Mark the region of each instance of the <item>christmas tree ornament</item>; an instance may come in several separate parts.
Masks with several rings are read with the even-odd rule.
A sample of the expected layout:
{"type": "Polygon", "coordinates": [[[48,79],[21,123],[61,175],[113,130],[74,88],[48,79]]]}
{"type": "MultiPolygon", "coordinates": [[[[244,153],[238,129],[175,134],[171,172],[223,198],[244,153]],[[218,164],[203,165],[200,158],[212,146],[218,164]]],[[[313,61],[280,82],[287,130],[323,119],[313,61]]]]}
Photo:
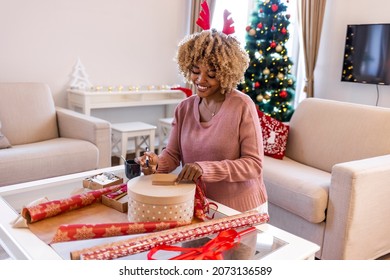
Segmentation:
{"type": "Polygon", "coordinates": [[[256,34],[256,30],[255,29],[251,29],[249,32],[250,37],[251,36],[255,36],[256,34]]]}
{"type": "Polygon", "coordinates": [[[248,32],[251,30],[251,26],[247,26],[246,29],[247,33],[248,32]]]}
{"type": "Polygon", "coordinates": [[[287,91],[283,90],[281,92],[280,90],[279,96],[282,98],[286,98],[288,94],[287,91]]]}
{"type": "Polygon", "coordinates": [[[284,74],[280,72],[277,74],[277,77],[279,80],[283,80],[284,78],[284,74]]]}
{"type": "Polygon", "coordinates": [[[284,26],[281,30],[281,32],[284,36],[287,32],[287,30],[284,26]]]}
{"type": "Polygon", "coordinates": [[[265,75],[269,75],[270,74],[270,70],[267,68],[266,67],[263,71],[264,76],[265,75]]]}
{"type": "Polygon", "coordinates": [[[275,49],[277,52],[281,52],[283,49],[283,47],[279,44],[278,44],[275,49]]]}
{"type": "Polygon", "coordinates": [[[260,83],[259,82],[255,82],[255,88],[259,88],[260,87],[260,83]]]}
{"type": "Polygon", "coordinates": [[[257,24],[257,27],[260,29],[264,28],[263,27],[263,22],[262,24],[261,22],[257,24]]]}
{"type": "Polygon", "coordinates": [[[262,94],[258,94],[260,95],[257,95],[256,99],[258,102],[262,102],[264,98],[262,94]]]}
{"type": "Polygon", "coordinates": [[[270,46],[271,48],[275,48],[277,45],[275,41],[272,41],[270,44],[270,46]]]}
{"type": "Polygon", "coordinates": [[[279,8],[277,4],[272,4],[271,9],[274,13],[279,9],[277,8],[279,8]]]}
{"type": "Polygon", "coordinates": [[[88,78],[88,76],[83,65],[80,60],[80,58],[78,58],[73,71],[71,75],[72,79],[70,83],[70,88],[73,89],[79,89],[83,90],[90,89],[92,86],[88,78]]]}

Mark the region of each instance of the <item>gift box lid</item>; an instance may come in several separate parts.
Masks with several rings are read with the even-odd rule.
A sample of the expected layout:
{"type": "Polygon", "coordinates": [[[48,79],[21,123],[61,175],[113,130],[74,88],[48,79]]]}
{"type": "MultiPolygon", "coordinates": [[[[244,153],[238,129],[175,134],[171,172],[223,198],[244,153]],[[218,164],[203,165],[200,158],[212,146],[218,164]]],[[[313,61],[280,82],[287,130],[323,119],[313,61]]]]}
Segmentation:
{"type": "Polygon", "coordinates": [[[156,185],[152,184],[153,176],[140,176],[130,179],[127,184],[128,190],[128,194],[129,198],[143,203],[156,205],[175,204],[180,203],[194,199],[196,187],[194,183],[188,183],[156,185]]]}

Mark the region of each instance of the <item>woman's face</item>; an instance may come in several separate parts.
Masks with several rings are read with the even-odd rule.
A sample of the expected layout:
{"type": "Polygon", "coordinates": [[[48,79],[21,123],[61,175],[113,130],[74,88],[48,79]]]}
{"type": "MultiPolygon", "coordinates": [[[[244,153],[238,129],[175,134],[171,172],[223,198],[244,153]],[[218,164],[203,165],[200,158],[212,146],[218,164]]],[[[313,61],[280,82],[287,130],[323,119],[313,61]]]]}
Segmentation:
{"type": "Polygon", "coordinates": [[[191,72],[190,78],[197,90],[197,93],[201,98],[208,97],[214,94],[221,92],[221,87],[220,83],[217,79],[215,70],[206,65],[202,64],[197,64],[192,67],[191,72]]]}

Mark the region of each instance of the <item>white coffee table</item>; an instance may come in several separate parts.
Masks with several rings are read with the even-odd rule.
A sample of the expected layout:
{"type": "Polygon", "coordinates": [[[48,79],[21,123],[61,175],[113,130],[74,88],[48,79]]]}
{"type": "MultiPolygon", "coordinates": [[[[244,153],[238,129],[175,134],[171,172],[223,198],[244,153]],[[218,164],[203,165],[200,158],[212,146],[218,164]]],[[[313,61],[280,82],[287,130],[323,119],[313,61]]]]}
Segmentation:
{"type": "MultiPolygon", "coordinates": [[[[45,196],[50,200],[68,197],[73,190],[82,186],[82,180],[87,177],[104,172],[111,172],[126,179],[124,172],[124,167],[121,165],[113,167],[58,177],[48,179],[8,186],[0,188],[0,245],[11,259],[27,259],[48,260],[52,259],[57,260],[66,259],[60,252],[44,242],[40,239],[27,228],[15,228],[11,225],[18,216],[23,206],[34,200],[45,196]]],[[[291,234],[268,224],[263,224],[256,226],[258,232],[257,243],[256,247],[261,253],[260,259],[271,260],[289,260],[314,259],[315,253],[320,249],[318,245],[291,234]]],[[[227,215],[231,215],[238,214],[238,212],[224,205],[218,204],[218,212],[227,215]]]]}

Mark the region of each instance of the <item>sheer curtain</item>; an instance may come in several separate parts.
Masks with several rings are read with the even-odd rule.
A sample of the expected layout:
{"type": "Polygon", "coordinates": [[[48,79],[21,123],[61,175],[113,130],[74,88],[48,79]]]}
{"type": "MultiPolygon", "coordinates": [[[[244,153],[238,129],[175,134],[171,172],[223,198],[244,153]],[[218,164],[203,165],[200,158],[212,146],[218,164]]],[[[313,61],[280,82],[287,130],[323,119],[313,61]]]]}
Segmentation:
{"type": "Polygon", "coordinates": [[[326,0],[298,0],[298,14],[300,23],[302,39],[303,52],[305,67],[305,74],[306,78],[305,83],[305,91],[308,97],[314,97],[314,74],[320,42],[321,33],[326,4],[326,0]]]}

